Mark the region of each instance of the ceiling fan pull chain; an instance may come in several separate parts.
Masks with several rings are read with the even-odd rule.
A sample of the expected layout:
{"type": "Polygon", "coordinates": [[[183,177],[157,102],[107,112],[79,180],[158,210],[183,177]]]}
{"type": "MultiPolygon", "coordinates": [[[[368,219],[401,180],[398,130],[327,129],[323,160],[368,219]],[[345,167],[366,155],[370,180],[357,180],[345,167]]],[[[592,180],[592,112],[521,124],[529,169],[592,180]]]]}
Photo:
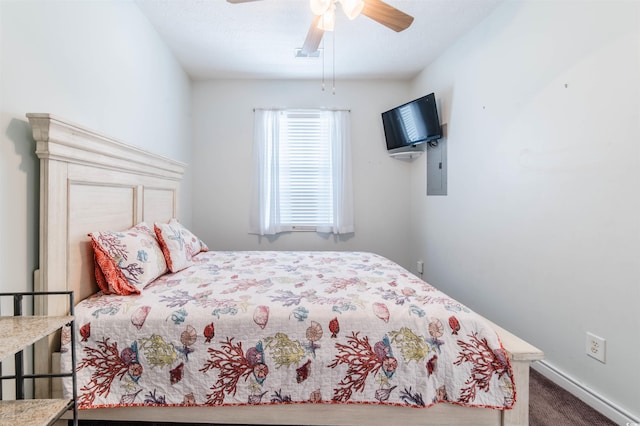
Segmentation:
{"type": "Polygon", "coordinates": [[[322,91],[325,91],[325,60],[326,52],[324,39],[323,37],[322,44],[322,50],[321,54],[322,58],[322,91]]]}
{"type": "Polygon", "coordinates": [[[332,75],[332,93],[334,96],[336,91],[335,88],[335,31],[336,33],[335,29],[332,33],[332,57],[333,55],[332,62],[332,68],[333,66],[332,75]]]}

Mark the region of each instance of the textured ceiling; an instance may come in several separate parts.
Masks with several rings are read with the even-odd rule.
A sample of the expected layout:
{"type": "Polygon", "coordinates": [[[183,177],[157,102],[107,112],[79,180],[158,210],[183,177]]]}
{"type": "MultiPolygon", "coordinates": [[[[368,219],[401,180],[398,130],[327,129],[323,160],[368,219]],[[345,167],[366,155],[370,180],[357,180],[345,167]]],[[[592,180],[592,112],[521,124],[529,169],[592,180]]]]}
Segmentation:
{"type": "Polygon", "coordinates": [[[364,16],[349,22],[338,6],[335,33],[326,33],[321,46],[324,58],[294,58],[295,49],[301,47],[313,17],[307,0],[266,0],[235,4],[222,0],[134,0],[193,79],[226,78],[271,78],[294,79],[318,78],[324,72],[330,76],[335,71],[336,78],[412,78],[461,36],[489,14],[503,0],[385,0],[391,5],[413,16],[415,20],[407,30],[397,33],[364,16]]]}

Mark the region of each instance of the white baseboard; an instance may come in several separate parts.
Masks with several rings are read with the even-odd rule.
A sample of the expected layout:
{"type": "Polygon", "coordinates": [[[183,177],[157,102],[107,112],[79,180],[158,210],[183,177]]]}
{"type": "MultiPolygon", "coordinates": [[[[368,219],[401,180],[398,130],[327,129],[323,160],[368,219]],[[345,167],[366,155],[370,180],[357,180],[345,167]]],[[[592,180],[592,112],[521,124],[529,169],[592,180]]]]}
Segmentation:
{"type": "Polygon", "coordinates": [[[532,368],[596,410],[619,425],[636,426],[640,426],[640,419],[635,417],[630,413],[626,411],[589,388],[585,386],[544,360],[532,363],[532,368]]]}

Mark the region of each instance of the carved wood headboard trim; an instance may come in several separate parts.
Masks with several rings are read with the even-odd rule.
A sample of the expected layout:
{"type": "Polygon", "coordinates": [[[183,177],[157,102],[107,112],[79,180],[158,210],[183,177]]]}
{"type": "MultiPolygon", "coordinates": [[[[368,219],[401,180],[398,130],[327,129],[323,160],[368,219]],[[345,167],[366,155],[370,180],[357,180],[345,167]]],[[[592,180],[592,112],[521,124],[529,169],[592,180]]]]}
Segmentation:
{"type": "Polygon", "coordinates": [[[27,117],[32,127],[33,136],[37,144],[36,153],[39,158],[106,168],[124,171],[141,175],[154,176],[177,181],[181,180],[185,170],[186,164],[137,148],[53,115],[45,113],[27,113],[27,117]]]}

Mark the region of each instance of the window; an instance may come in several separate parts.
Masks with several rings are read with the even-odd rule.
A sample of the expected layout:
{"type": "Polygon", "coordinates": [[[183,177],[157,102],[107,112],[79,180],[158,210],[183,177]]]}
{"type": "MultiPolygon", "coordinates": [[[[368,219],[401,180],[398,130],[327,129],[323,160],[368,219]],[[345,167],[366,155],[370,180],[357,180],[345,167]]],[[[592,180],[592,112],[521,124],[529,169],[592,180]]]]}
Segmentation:
{"type": "Polygon", "coordinates": [[[278,202],[280,209],[280,223],[295,226],[327,226],[333,223],[333,193],[331,151],[331,146],[328,142],[329,134],[329,117],[318,112],[293,111],[282,114],[279,125],[278,164],[278,202]]]}
{"type": "Polygon", "coordinates": [[[347,111],[306,110],[256,110],[254,132],[254,187],[250,220],[252,233],[270,235],[293,230],[311,230],[336,234],[353,232],[353,213],[349,127],[349,116],[347,111]]]}

